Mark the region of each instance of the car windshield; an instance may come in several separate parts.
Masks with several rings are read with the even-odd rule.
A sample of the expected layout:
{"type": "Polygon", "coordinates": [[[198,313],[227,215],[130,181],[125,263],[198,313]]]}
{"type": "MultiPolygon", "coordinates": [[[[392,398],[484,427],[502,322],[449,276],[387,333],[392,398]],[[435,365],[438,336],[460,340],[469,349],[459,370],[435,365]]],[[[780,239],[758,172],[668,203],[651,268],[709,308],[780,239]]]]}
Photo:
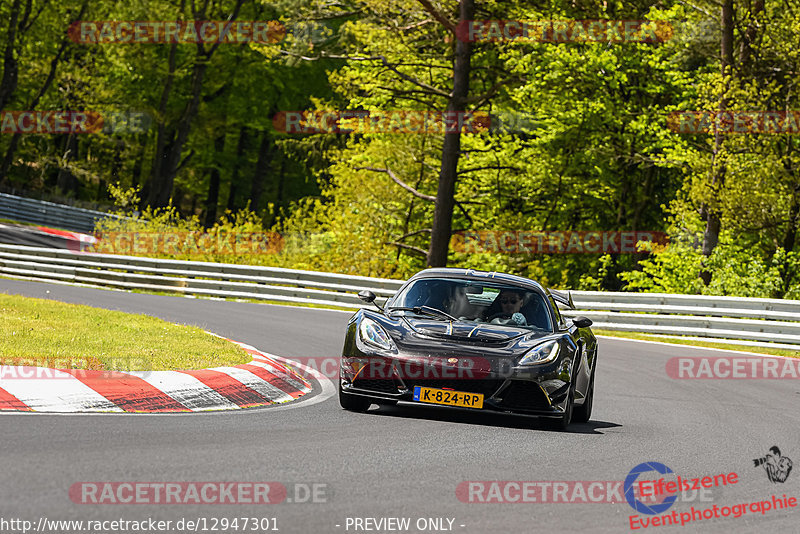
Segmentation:
{"type": "Polygon", "coordinates": [[[400,308],[417,309],[417,313],[443,320],[448,320],[446,314],[462,321],[524,327],[548,331],[553,331],[552,318],[544,297],[536,291],[501,283],[451,279],[423,278],[411,283],[393,299],[387,311],[396,310],[400,308]],[[445,314],[437,314],[430,310],[437,310],[445,314]]]}

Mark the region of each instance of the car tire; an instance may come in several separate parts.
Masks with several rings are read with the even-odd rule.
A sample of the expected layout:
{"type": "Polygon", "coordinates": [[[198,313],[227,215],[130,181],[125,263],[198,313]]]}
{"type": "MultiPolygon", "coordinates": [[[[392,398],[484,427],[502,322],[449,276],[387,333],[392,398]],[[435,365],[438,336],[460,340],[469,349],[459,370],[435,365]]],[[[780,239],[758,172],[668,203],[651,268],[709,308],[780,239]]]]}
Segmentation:
{"type": "Polygon", "coordinates": [[[567,430],[572,421],[573,417],[574,407],[574,386],[569,388],[569,391],[565,406],[565,410],[564,414],[560,418],[556,420],[556,428],[563,431],[567,430]]]}
{"type": "Polygon", "coordinates": [[[592,414],[594,392],[595,372],[593,368],[587,392],[583,405],[576,407],[573,416],[573,420],[577,422],[584,423],[589,422],[592,414]]]}
{"type": "Polygon", "coordinates": [[[368,398],[356,395],[352,395],[344,392],[340,381],[339,388],[339,401],[342,408],[349,411],[362,413],[367,411],[370,407],[372,403],[368,398]]]}
{"type": "Polygon", "coordinates": [[[574,385],[571,385],[568,391],[568,395],[565,406],[568,407],[562,416],[555,418],[547,418],[545,421],[546,427],[552,429],[562,431],[566,431],[573,420],[574,408],[574,385]]]}

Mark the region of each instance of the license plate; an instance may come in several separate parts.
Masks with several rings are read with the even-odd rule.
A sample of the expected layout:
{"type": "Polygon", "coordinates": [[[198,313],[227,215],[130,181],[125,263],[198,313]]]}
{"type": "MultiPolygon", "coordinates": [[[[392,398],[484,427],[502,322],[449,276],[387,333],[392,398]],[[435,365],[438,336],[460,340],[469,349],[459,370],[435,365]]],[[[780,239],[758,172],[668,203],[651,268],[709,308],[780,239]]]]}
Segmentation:
{"type": "Polygon", "coordinates": [[[414,389],[414,400],[420,402],[445,405],[474,408],[482,408],[484,395],[479,394],[455,391],[417,386],[414,389]]]}

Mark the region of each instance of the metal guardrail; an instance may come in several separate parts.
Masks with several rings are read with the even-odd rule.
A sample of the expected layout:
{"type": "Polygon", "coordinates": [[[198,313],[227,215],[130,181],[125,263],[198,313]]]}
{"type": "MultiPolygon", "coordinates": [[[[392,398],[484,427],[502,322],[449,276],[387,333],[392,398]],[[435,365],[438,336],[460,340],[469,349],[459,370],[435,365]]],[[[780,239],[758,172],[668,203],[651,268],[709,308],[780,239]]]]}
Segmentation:
{"type": "Polygon", "coordinates": [[[695,336],[725,339],[733,339],[784,344],[800,350],[800,301],[794,300],[644,293],[600,292],[576,292],[572,294],[577,309],[569,311],[566,315],[583,315],[592,319],[597,328],[666,335],[695,336]]]}
{"type": "MultiPolygon", "coordinates": [[[[82,253],[65,250],[0,244],[0,275],[9,277],[85,284],[104,287],[170,292],[194,296],[255,299],[291,303],[319,304],[354,310],[366,306],[355,296],[358,291],[368,289],[387,299],[402,285],[403,281],[281,268],[172,260],[115,255],[82,253]]],[[[787,300],[663,294],[576,291],[572,293],[576,309],[563,311],[566,316],[584,315],[592,319],[597,328],[645,333],[742,340],[759,345],[771,341],[800,351],[800,301],[787,300]]]]}
{"type": "Polygon", "coordinates": [[[31,223],[84,233],[93,233],[96,221],[106,218],[120,218],[120,216],[97,211],[80,208],[38,200],[0,193],[0,218],[22,222],[31,223]]]}
{"type": "Polygon", "coordinates": [[[379,296],[388,298],[402,285],[402,281],[319,272],[268,267],[158,259],[116,255],[82,253],[56,249],[0,244],[0,275],[76,283],[115,288],[173,292],[188,295],[228,298],[244,298],[296,303],[324,304],[351,309],[363,308],[363,304],[356,296],[357,292],[368,288],[379,296]]]}

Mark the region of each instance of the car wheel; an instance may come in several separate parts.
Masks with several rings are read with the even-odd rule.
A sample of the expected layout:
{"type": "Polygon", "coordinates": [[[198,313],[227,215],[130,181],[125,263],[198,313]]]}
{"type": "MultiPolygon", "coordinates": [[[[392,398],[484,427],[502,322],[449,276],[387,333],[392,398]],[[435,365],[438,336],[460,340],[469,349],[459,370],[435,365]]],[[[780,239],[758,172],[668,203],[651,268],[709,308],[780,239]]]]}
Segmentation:
{"type": "Polygon", "coordinates": [[[594,392],[595,370],[593,369],[584,403],[582,406],[576,407],[573,417],[576,422],[585,423],[589,422],[592,412],[594,392]]]}
{"type": "Polygon", "coordinates": [[[372,403],[368,398],[363,397],[346,393],[342,390],[341,381],[339,387],[339,400],[341,407],[349,411],[364,413],[368,410],[372,403]]]}
{"type": "Polygon", "coordinates": [[[567,430],[567,429],[572,421],[572,419],[574,408],[574,386],[569,388],[569,391],[565,407],[565,411],[561,418],[557,419],[557,428],[560,430],[567,430]]]}

